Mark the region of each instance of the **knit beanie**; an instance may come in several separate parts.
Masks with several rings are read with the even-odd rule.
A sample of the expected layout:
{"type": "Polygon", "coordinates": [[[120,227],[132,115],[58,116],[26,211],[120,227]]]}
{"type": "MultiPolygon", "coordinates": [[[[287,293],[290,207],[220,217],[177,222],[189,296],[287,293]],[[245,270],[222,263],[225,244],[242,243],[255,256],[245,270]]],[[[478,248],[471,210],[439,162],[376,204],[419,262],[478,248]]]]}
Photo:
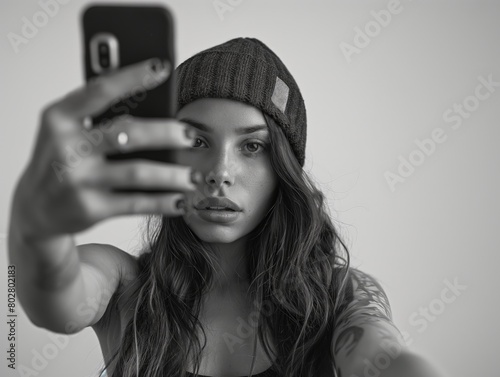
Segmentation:
{"type": "Polygon", "coordinates": [[[235,38],[219,45],[202,51],[191,57],[178,66],[176,70],[178,111],[188,103],[200,98],[225,98],[240,101],[254,106],[273,118],[283,131],[300,165],[304,166],[307,124],[305,105],[298,86],[290,73],[278,56],[262,42],[254,38],[235,38]]]}

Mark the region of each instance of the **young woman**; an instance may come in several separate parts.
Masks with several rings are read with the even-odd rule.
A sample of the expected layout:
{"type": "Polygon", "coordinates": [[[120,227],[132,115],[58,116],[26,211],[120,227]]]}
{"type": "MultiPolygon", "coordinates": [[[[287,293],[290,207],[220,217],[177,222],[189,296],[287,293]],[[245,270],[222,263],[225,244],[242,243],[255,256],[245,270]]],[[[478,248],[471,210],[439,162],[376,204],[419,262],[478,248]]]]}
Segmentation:
{"type": "Polygon", "coordinates": [[[280,59],[261,41],[249,38],[237,38],[194,55],[177,68],[179,110],[176,119],[140,119],[123,116],[94,129],[84,128],[84,119],[109,107],[116,99],[141,87],[148,89],[169,77],[169,65],[154,60],[128,67],[95,80],[47,107],[42,115],[37,143],[29,164],[16,186],[9,231],[9,259],[17,268],[20,302],[33,323],[57,333],[75,333],[90,325],[97,334],[106,364],[102,375],[126,377],[181,376],[363,376],[434,376],[428,364],[405,348],[397,328],[392,324],[389,303],[381,286],[367,274],[349,266],[349,254],[331,220],[323,195],[303,170],[306,138],[306,115],[304,102],[295,80],[280,59]],[[111,245],[95,244],[75,245],[72,235],[104,219],[125,214],[148,214],[146,247],[137,258],[111,245]],[[107,161],[104,154],[157,148],[173,150],[174,163],[141,160],[107,161]],[[122,189],[164,189],[166,193],[118,193],[122,189]]]}

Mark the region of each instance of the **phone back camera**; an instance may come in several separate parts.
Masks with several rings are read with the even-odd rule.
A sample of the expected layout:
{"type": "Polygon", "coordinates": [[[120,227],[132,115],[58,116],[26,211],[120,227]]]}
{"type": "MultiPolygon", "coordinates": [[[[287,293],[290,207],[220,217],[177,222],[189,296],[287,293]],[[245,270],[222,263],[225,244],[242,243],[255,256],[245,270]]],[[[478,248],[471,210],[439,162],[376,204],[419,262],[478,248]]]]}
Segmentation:
{"type": "Polygon", "coordinates": [[[101,43],[99,46],[99,50],[100,54],[107,54],[109,51],[108,45],[104,43],[101,43]]]}
{"type": "Polygon", "coordinates": [[[109,33],[98,33],[91,38],[90,42],[89,51],[92,70],[97,74],[103,73],[103,72],[119,68],[119,59],[118,42],[115,36],[109,33]]]}

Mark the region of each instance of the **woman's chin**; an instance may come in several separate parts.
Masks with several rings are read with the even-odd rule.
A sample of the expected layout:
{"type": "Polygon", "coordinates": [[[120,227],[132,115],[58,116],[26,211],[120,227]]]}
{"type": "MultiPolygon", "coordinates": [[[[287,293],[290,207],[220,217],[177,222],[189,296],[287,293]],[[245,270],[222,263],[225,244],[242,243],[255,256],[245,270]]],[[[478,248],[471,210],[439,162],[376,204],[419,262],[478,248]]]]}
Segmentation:
{"type": "Polygon", "coordinates": [[[231,243],[239,239],[240,235],[233,229],[220,229],[221,227],[216,225],[210,224],[208,226],[204,225],[196,224],[189,224],[190,229],[195,233],[198,238],[204,242],[211,243],[231,243]]]}

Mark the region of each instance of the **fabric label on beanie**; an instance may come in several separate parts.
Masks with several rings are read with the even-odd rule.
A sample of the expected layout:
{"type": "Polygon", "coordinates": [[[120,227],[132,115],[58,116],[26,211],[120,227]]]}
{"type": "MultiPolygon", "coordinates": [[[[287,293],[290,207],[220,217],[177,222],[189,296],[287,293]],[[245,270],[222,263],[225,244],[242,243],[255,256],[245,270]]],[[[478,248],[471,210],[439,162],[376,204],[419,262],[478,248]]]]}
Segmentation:
{"type": "Polygon", "coordinates": [[[274,90],[272,95],[271,100],[278,109],[279,109],[284,115],[286,106],[288,99],[289,91],[289,87],[278,77],[276,77],[276,80],[274,90]]]}

